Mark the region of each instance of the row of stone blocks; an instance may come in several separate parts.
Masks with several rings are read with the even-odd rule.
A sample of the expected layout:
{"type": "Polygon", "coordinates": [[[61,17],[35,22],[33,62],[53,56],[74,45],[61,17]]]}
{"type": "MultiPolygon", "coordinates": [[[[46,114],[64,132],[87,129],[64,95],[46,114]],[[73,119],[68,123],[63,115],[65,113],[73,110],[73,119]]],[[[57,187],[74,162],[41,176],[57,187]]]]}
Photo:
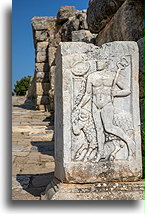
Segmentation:
{"type": "Polygon", "coordinates": [[[35,53],[35,65],[34,84],[35,90],[34,89],[35,103],[37,108],[44,110],[46,105],[47,107],[49,102],[50,104],[51,102],[51,91],[53,90],[54,80],[53,81],[55,70],[55,65],[54,61],[55,57],[56,47],[60,41],[60,38],[59,29],[56,28],[56,17],[36,17],[32,18],[32,24],[34,41],[35,53]]]}

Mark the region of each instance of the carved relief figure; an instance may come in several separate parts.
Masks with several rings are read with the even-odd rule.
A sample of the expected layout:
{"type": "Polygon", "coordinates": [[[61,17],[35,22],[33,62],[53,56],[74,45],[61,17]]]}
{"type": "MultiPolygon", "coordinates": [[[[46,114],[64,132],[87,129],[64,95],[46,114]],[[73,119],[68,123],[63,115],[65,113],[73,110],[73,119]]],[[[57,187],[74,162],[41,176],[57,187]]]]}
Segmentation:
{"type": "Polygon", "coordinates": [[[85,137],[87,140],[87,145],[83,144],[80,149],[76,152],[75,158],[76,160],[80,160],[84,159],[84,161],[95,159],[94,158],[98,149],[97,137],[96,133],[95,126],[91,112],[90,112],[87,110],[82,108],[81,110],[77,109],[72,113],[73,133],[74,132],[75,135],[79,135],[81,131],[81,129],[84,133],[85,137]]]}
{"type": "MultiPolygon", "coordinates": [[[[75,106],[72,113],[73,122],[73,131],[77,136],[77,130],[82,130],[88,142],[88,147],[83,146],[76,152],[76,159],[78,160],[84,158],[88,160],[94,160],[97,162],[101,160],[104,156],[104,150],[105,142],[112,141],[114,145],[114,150],[109,156],[110,160],[114,159],[117,152],[126,144],[128,149],[128,158],[131,158],[133,154],[131,147],[133,147],[135,143],[132,139],[131,134],[129,134],[129,130],[133,130],[131,119],[128,115],[126,119],[131,127],[125,128],[119,124],[115,124],[114,105],[114,97],[125,97],[131,94],[130,86],[125,86],[121,78],[119,78],[120,72],[128,66],[128,61],[123,57],[120,62],[116,63],[118,68],[117,72],[110,71],[108,68],[108,60],[104,59],[97,62],[97,70],[89,74],[87,78],[86,83],[85,92],[79,104],[75,106]],[[85,108],[88,102],[91,102],[91,107],[90,111],[85,108]],[[89,139],[91,135],[91,140],[89,139]]],[[[125,114],[121,111],[121,118],[125,114]]]]}

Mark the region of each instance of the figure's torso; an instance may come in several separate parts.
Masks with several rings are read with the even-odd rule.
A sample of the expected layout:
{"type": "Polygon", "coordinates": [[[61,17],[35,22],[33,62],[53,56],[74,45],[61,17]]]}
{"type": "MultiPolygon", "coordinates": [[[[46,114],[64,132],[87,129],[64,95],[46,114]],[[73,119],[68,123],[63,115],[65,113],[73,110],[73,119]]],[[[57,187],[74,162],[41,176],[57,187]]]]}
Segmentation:
{"type": "Polygon", "coordinates": [[[110,103],[112,99],[111,95],[111,91],[114,79],[116,74],[115,72],[107,71],[98,71],[91,74],[91,78],[89,78],[91,82],[92,85],[93,101],[97,108],[101,109],[102,108],[107,104],[110,103]]]}

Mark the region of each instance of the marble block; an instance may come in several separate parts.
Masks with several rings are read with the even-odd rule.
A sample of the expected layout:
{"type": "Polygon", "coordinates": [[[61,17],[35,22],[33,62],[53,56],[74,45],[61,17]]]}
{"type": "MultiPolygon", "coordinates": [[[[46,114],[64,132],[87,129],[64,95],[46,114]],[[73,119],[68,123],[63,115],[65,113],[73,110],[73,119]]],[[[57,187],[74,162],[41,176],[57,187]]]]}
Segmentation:
{"type": "Polygon", "coordinates": [[[136,42],[130,41],[116,41],[97,46],[92,44],[88,44],[84,42],[71,42],[61,43],[57,49],[56,60],[55,93],[55,177],[63,183],[88,183],[118,181],[138,181],[142,176],[142,163],[141,144],[140,125],[139,102],[139,87],[138,83],[139,61],[138,47],[136,42]]]}
{"type": "Polygon", "coordinates": [[[41,200],[143,200],[145,199],[144,192],[144,183],[142,179],[142,181],[132,182],[106,182],[102,183],[102,182],[98,183],[84,184],[68,184],[59,182],[57,179],[53,179],[49,184],[46,189],[41,195],[41,200]]]}

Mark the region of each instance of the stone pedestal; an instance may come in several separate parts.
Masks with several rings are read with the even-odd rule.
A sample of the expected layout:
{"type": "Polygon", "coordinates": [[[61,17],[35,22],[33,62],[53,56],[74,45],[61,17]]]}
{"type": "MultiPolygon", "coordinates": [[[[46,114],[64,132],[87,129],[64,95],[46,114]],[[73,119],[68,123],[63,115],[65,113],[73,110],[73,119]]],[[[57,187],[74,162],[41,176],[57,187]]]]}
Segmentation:
{"type": "MultiPolygon", "coordinates": [[[[85,197],[80,195],[77,199],[77,194],[81,185],[84,192],[89,190],[89,199],[92,200],[93,196],[93,192],[91,188],[95,188],[95,201],[102,198],[110,200],[115,183],[119,185],[117,193],[114,193],[114,199],[119,198],[130,198],[131,196],[124,194],[122,187],[122,183],[129,188],[128,183],[123,182],[139,181],[142,176],[142,163],[141,146],[140,125],[139,102],[139,93],[138,78],[139,62],[138,47],[136,42],[126,42],[118,41],[105,44],[100,47],[82,42],[60,43],[58,50],[57,48],[56,65],[55,88],[55,177],[64,184],[50,184],[46,191],[46,195],[50,195],[50,190],[52,185],[54,190],[59,187],[58,193],[63,196],[56,196],[53,200],[64,200],[63,190],[68,184],[68,188],[72,189],[73,194],[69,197],[75,198],[74,200],[86,200],[85,197]],[[106,183],[106,190],[100,190],[106,192],[106,196],[101,196],[98,189],[99,183],[106,183]],[[72,195],[76,192],[76,197],[72,195]],[[122,194],[119,196],[119,191],[122,194]]],[[[138,192],[137,197],[133,195],[134,199],[139,198],[138,192]]]]}
{"type": "Polygon", "coordinates": [[[69,184],[61,183],[56,179],[54,179],[48,186],[45,192],[41,196],[41,200],[144,200],[144,185],[143,181],[139,182],[121,182],[117,183],[113,182],[89,184],[69,184]]]}

